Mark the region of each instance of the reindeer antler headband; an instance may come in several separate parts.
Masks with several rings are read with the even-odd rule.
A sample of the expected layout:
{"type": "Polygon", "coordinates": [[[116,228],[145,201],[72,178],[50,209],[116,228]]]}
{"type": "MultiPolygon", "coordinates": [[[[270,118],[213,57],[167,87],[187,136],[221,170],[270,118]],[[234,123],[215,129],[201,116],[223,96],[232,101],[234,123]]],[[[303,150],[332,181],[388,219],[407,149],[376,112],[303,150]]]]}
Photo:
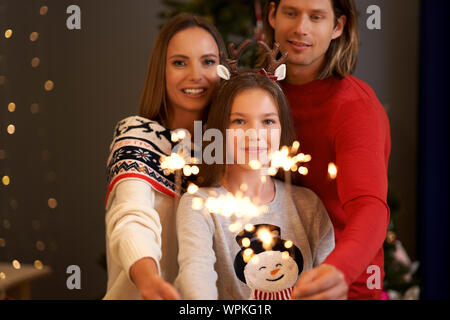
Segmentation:
{"type": "MultiPolygon", "coordinates": [[[[278,43],[274,42],[274,48],[270,49],[266,43],[262,41],[258,41],[258,44],[264,49],[267,56],[268,65],[264,68],[261,69],[258,73],[266,76],[276,81],[280,81],[285,79],[286,73],[286,66],[284,63],[287,61],[288,53],[283,54],[281,58],[277,60],[278,55],[280,46],[278,43]]],[[[228,49],[230,57],[226,62],[229,68],[223,65],[217,65],[217,73],[219,77],[225,80],[229,80],[233,76],[239,74],[238,67],[238,62],[241,55],[243,51],[251,42],[251,40],[245,40],[236,50],[234,43],[230,43],[228,49]]]]}

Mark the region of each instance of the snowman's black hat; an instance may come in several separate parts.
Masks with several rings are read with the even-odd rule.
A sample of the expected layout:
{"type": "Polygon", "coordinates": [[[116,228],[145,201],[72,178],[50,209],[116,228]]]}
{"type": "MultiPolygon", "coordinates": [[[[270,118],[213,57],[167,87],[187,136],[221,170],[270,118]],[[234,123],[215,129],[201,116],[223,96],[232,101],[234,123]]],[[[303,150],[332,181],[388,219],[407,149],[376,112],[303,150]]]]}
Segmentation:
{"type": "Polygon", "coordinates": [[[303,269],[303,257],[299,249],[293,243],[291,247],[285,245],[287,241],[281,239],[281,232],[279,227],[269,224],[257,224],[251,231],[243,230],[235,238],[241,249],[236,256],[234,262],[234,268],[236,275],[242,282],[246,283],[244,272],[245,267],[247,264],[244,259],[244,251],[249,248],[252,249],[254,254],[258,254],[267,251],[278,251],[283,252],[287,251],[297,264],[298,268],[298,274],[300,274],[303,269]],[[272,243],[269,249],[264,248],[263,241],[258,236],[258,232],[263,228],[267,230],[272,234],[272,243]],[[250,240],[250,244],[248,246],[248,240],[250,240]],[[247,247],[242,242],[246,242],[247,247]],[[245,241],[244,239],[249,239],[245,241]]]}

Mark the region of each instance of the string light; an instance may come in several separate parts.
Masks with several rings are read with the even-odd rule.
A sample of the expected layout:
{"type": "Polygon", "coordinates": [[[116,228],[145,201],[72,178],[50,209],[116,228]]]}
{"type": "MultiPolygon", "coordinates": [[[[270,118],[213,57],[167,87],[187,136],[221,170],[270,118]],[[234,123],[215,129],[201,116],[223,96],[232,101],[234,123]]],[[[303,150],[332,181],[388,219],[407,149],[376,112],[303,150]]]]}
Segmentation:
{"type": "Polygon", "coordinates": [[[38,241],[37,240],[36,245],[37,250],[42,251],[46,250],[45,249],[45,245],[42,241],[38,241]]]}
{"type": "Polygon", "coordinates": [[[6,229],[10,229],[11,225],[10,221],[7,219],[6,218],[3,222],[3,228],[6,229]]]}
{"type": "Polygon", "coordinates": [[[58,204],[56,199],[52,198],[49,198],[48,200],[48,204],[49,208],[54,209],[56,208],[58,204]]]}
{"type": "Polygon", "coordinates": [[[40,59],[38,57],[34,57],[31,61],[31,66],[34,68],[38,67],[40,63],[40,59]]]}
{"type": "Polygon", "coordinates": [[[13,260],[12,263],[13,268],[18,269],[22,268],[21,267],[21,265],[19,261],[17,260],[13,260]]]}
{"type": "Polygon", "coordinates": [[[39,105],[40,104],[34,103],[32,104],[31,104],[30,108],[30,112],[33,114],[35,114],[39,112],[39,105]]]}
{"type": "Polygon", "coordinates": [[[6,274],[4,272],[0,272],[0,280],[5,280],[6,278],[6,274]]]}
{"type": "Polygon", "coordinates": [[[13,124],[9,124],[11,125],[8,125],[7,130],[8,133],[12,135],[13,134],[15,133],[15,126],[13,124]]]}
{"type": "Polygon", "coordinates": [[[39,260],[35,260],[34,263],[34,267],[39,270],[42,270],[43,268],[43,263],[39,260]]]}
{"type": "Polygon", "coordinates": [[[11,112],[11,113],[15,111],[16,107],[15,103],[13,102],[12,102],[8,104],[8,111],[11,112]]]}
{"type": "Polygon", "coordinates": [[[38,38],[39,37],[39,33],[37,32],[32,32],[29,37],[29,38],[31,42],[35,42],[38,38]]]}
{"type": "Polygon", "coordinates": [[[6,245],[6,243],[5,239],[1,238],[0,239],[0,247],[5,247],[6,245]]]}
{"type": "Polygon", "coordinates": [[[9,39],[10,38],[11,38],[13,34],[13,30],[11,29],[7,29],[4,34],[5,38],[9,39]]]}
{"type": "Polygon", "coordinates": [[[48,7],[46,6],[42,6],[40,9],[40,15],[46,15],[48,11],[48,7]]]}
{"type": "Polygon", "coordinates": [[[48,91],[49,91],[53,90],[54,86],[54,85],[53,81],[49,80],[47,80],[44,85],[45,90],[48,91]]]}
{"type": "Polygon", "coordinates": [[[2,177],[2,183],[6,186],[8,186],[10,183],[10,177],[6,175],[2,177]]]}

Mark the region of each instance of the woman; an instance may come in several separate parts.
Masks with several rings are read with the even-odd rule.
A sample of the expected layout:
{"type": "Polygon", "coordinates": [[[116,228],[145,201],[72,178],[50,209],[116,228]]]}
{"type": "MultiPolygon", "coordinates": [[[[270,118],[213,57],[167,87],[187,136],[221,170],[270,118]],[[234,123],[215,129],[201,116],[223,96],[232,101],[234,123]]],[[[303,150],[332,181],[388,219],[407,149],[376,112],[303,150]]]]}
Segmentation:
{"type": "Polygon", "coordinates": [[[200,120],[206,115],[212,94],[218,81],[216,68],[225,49],[222,39],[216,28],[204,19],[186,14],[180,14],[172,19],[163,27],[156,40],[151,54],[146,82],[141,99],[139,116],[129,117],[119,122],[116,127],[108,161],[108,178],[109,184],[106,199],[106,223],[108,278],[108,285],[105,299],[178,299],[179,295],[170,283],[174,280],[178,272],[177,257],[177,240],[175,236],[175,223],[173,203],[175,189],[173,176],[165,176],[160,167],[159,162],[161,156],[170,154],[173,146],[171,139],[171,130],[183,128],[193,133],[194,120],[200,120]]]}

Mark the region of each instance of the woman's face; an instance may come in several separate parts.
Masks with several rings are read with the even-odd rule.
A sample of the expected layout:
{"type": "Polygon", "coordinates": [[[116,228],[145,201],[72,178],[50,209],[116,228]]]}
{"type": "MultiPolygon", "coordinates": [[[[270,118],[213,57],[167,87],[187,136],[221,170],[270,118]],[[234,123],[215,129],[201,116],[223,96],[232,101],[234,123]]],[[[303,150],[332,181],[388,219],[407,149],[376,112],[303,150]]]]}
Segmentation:
{"type": "Polygon", "coordinates": [[[166,55],[166,91],[169,107],[172,113],[179,109],[190,112],[198,112],[203,110],[210,102],[212,92],[219,79],[216,70],[216,66],[220,63],[219,58],[219,49],[214,39],[210,33],[204,29],[199,27],[191,27],[175,34],[169,42],[166,55]]]}
{"type": "Polygon", "coordinates": [[[277,106],[271,95],[265,90],[258,88],[246,90],[240,93],[235,97],[231,108],[227,138],[227,151],[230,158],[234,159],[234,163],[242,164],[247,167],[251,160],[256,160],[264,166],[268,165],[268,157],[270,153],[279,149],[281,133],[281,126],[277,106]]]}

